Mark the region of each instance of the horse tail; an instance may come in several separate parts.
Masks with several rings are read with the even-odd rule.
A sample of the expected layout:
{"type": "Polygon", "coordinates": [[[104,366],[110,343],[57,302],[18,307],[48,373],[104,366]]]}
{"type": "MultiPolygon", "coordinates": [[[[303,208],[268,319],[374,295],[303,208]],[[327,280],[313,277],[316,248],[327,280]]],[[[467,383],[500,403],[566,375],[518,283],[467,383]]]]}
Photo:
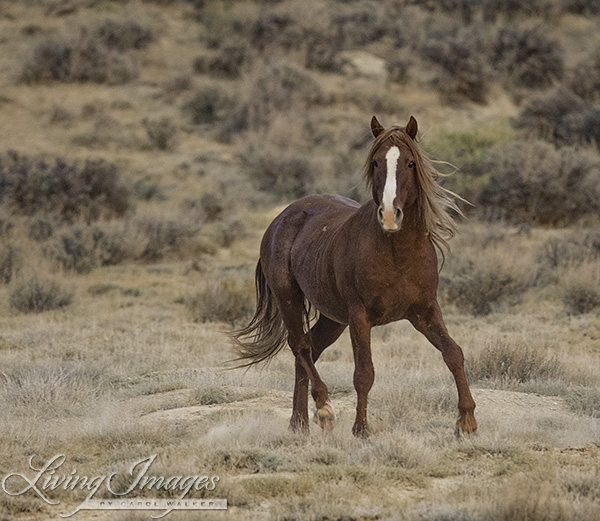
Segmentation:
{"type": "Polygon", "coordinates": [[[234,342],[237,356],[232,362],[244,362],[236,367],[248,367],[271,359],[286,345],[287,337],[287,331],[272,292],[268,285],[259,259],[256,269],[255,276],[256,295],[257,299],[256,310],[253,317],[247,326],[233,332],[230,336],[234,342]]]}

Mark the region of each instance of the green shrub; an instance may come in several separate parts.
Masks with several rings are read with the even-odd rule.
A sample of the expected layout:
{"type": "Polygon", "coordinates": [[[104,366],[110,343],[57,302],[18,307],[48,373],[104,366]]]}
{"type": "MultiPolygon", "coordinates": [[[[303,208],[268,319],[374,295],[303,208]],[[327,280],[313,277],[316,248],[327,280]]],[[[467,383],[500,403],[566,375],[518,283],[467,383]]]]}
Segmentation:
{"type": "Polygon", "coordinates": [[[534,380],[545,380],[560,379],[564,374],[565,370],[561,363],[544,348],[533,346],[521,341],[512,343],[504,340],[497,340],[486,344],[485,348],[474,358],[468,361],[468,370],[470,378],[476,381],[494,381],[523,383],[534,380]]]}
{"type": "Polygon", "coordinates": [[[121,184],[117,166],[104,160],[69,161],[58,157],[52,164],[36,156],[22,156],[15,152],[10,152],[0,157],[0,186],[4,187],[0,195],[0,205],[4,205],[17,214],[54,216],[59,220],[70,223],[77,221],[89,222],[103,218],[123,216],[130,206],[128,190],[121,184]]]}
{"type": "Polygon", "coordinates": [[[185,299],[185,304],[195,322],[220,322],[233,323],[247,318],[254,312],[254,284],[250,281],[241,281],[233,279],[226,279],[208,285],[201,291],[185,299]]]}
{"type": "Polygon", "coordinates": [[[73,297],[72,291],[66,289],[54,281],[48,280],[39,280],[35,276],[19,284],[11,291],[9,298],[10,308],[23,313],[36,313],[63,308],[71,304],[73,297]]]}

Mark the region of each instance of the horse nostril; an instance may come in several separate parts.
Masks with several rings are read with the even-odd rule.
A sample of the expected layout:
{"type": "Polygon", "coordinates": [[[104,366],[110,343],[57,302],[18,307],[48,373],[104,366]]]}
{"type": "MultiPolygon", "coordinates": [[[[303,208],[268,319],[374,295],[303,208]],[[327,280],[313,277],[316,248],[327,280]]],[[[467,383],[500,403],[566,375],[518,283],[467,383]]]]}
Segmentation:
{"type": "Polygon", "coordinates": [[[401,209],[397,208],[395,208],[395,216],[396,220],[399,220],[403,218],[403,213],[401,209]]]}
{"type": "Polygon", "coordinates": [[[379,206],[377,214],[378,214],[379,221],[382,222],[383,220],[383,210],[381,206],[379,206]]]}

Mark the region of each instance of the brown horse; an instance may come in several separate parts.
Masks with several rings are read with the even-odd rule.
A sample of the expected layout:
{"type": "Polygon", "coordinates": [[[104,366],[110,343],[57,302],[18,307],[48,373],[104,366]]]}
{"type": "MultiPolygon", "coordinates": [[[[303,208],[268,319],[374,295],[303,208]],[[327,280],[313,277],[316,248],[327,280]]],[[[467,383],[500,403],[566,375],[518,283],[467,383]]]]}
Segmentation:
{"type": "Polygon", "coordinates": [[[295,383],[291,429],[308,431],[308,382],[316,405],[314,420],[322,428],[333,429],[335,414],[325,385],[314,365],[320,355],[349,326],[355,363],[354,384],[357,394],[357,411],[352,433],[358,436],[368,435],[367,397],[374,381],[370,335],[372,327],[406,319],[440,351],[457,384],[459,415],[455,433],[474,433],[477,428],[474,412],[475,406],[465,375],[463,352],[447,332],[436,297],[438,282],[438,262],[435,248],[442,249],[456,229],[448,210],[458,211],[451,194],[435,181],[438,173],[416,144],[417,122],[412,116],[405,128],[395,126],[385,130],[374,116],[370,124],[374,140],[365,165],[366,180],[372,189],[373,199],[363,205],[342,196],[313,196],[304,198],[288,206],[271,224],[263,237],[256,272],[257,308],[250,324],[234,333],[239,359],[247,366],[268,360],[288,343],[295,356],[295,383]],[[308,329],[308,314],[310,307],[317,310],[320,318],[308,329]]]}

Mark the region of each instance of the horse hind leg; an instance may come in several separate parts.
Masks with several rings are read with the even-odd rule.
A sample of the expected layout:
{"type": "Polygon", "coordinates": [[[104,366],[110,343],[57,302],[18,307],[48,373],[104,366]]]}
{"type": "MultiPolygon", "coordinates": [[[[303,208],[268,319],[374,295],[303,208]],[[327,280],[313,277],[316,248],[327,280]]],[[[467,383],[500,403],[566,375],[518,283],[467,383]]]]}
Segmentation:
{"type": "MultiPolygon", "coordinates": [[[[315,421],[323,428],[329,430],[333,429],[335,422],[335,414],[329,398],[327,387],[321,378],[314,364],[310,335],[303,330],[304,297],[298,287],[296,291],[277,292],[277,298],[283,320],[288,331],[288,342],[296,359],[296,379],[303,376],[302,369],[304,370],[311,385],[311,393],[316,405],[315,421]]],[[[301,410],[296,413],[295,421],[302,427],[302,423],[306,424],[303,411],[301,410]]],[[[302,391],[301,387],[297,396],[295,392],[295,403],[300,401],[302,391]]]]}
{"type": "MultiPolygon", "coordinates": [[[[308,432],[308,386],[309,380],[308,375],[301,362],[296,358],[295,371],[295,381],[292,416],[290,422],[290,427],[293,431],[308,432]]],[[[316,324],[314,324],[310,331],[310,338],[312,350],[312,359],[315,364],[319,357],[324,350],[336,341],[347,326],[336,322],[321,314],[316,324]]]]}

